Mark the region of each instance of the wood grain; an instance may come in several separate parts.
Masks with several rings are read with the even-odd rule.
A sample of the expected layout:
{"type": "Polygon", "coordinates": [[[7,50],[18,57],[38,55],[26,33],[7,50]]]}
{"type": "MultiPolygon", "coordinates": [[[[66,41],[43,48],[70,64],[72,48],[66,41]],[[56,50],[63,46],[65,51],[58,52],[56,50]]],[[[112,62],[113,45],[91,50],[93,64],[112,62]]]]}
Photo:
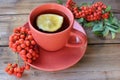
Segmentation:
{"type": "MultiPolygon", "coordinates": [[[[0,45],[8,45],[8,39],[9,37],[12,33],[14,28],[17,27],[24,25],[28,20],[28,14],[26,15],[27,14],[22,15],[24,14],[19,15],[21,14],[17,15],[4,15],[0,16],[0,45]]],[[[92,32],[90,28],[84,28],[87,34],[88,38],[88,42],[89,44],[93,44],[108,43],[120,43],[120,34],[117,34],[116,39],[111,40],[113,39],[111,39],[111,35],[107,36],[106,38],[102,38],[95,36],[92,32]]],[[[120,14],[116,14],[116,16],[119,20],[120,18],[120,14]]]]}
{"type": "MultiPolygon", "coordinates": [[[[56,72],[50,72],[40,71],[36,69],[32,68],[31,69],[30,71],[26,71],[21,79],[15,78],[14,76],[10,76],[5,73],[4,70],[5,67],[8,62],[12,63],[16,62],[16,55],[7,47],[8,45],[8,38],[12,33],[14,28],[20,26],[24,25],[28,20],[28,16],[30,12],[33,8],[37,6],[45,3],[54,2],[56,3],[56,0],[0,0],[0,66],[0,80],[43,80],[120,80],[120,57],[119,59],[120,53],[120,34],[117,34],[116,39],[112,40],[110,35],[105,38],[100,38],[96,36],[92,33],[90,28],[84,28],[87,34],[88,38],[88,47],[84,56],[77,64],[65,70],[60,71],[56,72]]],[[[118,19],[120,19],[120,0],[101,0],[104,3],[112,6],[112,11],[114,12],[118,19]]],[[[95,2],[100,0],[74,0],[76,1],[78,5],[83,2],[95,2]]],[[[22,60],[20,60],[20,64],[23,64],[22,60]]],[[[66,0],[62,0],[64,3],[65,5],[66,0]]]]}
{"type": "MultiPolygon", "coordinates": [[[[49,72],[39,71],[33,68],[28,72],[28,71],[24,74],[22,79],[19,80],[25,80],[27,79],[32,80],[34,77],[37,80],[39,79],[44,80],[119,80],[120,78],[120,66],[119,62],[120,60],[119,56],[120,56],[119,50],[120,44],[108,44],[106,45],[89,45],[85,54],[83,58],[77,64],[70,68],[62,71],[54,72],[49,72]]],[[[7,80],[7,78],[11,78],[11,76],[7,76],[7,75],[3,70],[7,63],[10,62],[14,62],[16,60],[15,57],[16,55],[7,47],[0,47],[0,63],[2,66],[0,68],[0,80],[7,80]],[[5,74],[7,77],[6,79],[5,74]]],[[[12,77],[14,78],[13,75],[12,77]]]]}
{"type": "MultiPolygon", "coordinates": [[[[35,7],[42,4],[52,2],[56,3],[58,1],[54,0],[34,0],[36,1],[32,0],[10,0],[6,1],[4,0],[0,0],[1,1],[0,6],[0,12],[1,10],[0,15],[11,14],[23,14],[30,13],[31,10],[35,7]]],[[[120,4],[119,6],[120,1],[118,0],[103,0],[102,1],[106,3],[104,4],[108,4],[112,6],[113,12],[120,12],[120,8],[119,10],[120,4]]],[[[75,0],[75,3],[76,1],[78,5],[82,3],[83,2],[90,2],[90,3],[94,0],[75,0]]],[[[65,3],[67,1],[65,0],[61,0],[65,3]]],[[[94,1],[98,1],[100,0],[96,0],[94,1]]]]}

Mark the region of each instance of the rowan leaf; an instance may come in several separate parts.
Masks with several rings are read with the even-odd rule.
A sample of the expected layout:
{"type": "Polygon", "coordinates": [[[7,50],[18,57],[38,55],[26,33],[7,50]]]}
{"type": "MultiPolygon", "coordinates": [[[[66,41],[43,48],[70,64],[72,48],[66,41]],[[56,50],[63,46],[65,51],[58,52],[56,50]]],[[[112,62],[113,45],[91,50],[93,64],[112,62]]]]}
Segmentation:
{"type": "Polygon", "coordinates": [[[100,23],[96,23],[93,27],[92,31],[94,32],[99,31],[103,31],[104,27],[103,29],[103,23],[101,21],[100,23]]]}
{"type": "Polygon", "coordinates": [[[84,24],[86,28],[87,27],[93,27],[95,23],[93,22],[89,22],[84,24]]]}
{"type": "Polygon", "coordinates": [[[114,32],[118,32],[116,29],[110,26],[106,25],[106,26],[110,31],[114,32]]]}
{"type": "Polygon", "coordinates": [[[112,40],[113,39],[115,39],[116,33],[111,31],[112,40]]]}
{"type": "Polygon", "coordinates": [[[108,35],[109,33],[109,29],[107,28],[106,27],[102,33],[104,37],[108,35]]]}
{"type": "Polygon", "coordinates": [[[108,8],[105,9],[106,12],[109,12],[111,10],[111,6],[110,5],[106,7],[108,8]]]}
{"type": "Polygon", "coordinates": [[[79,22],[80,23],[84,22],[84,18],[80,18],[76,20],[79,22]]]}
{"type": "Polygon", "coordinates": [[[59,4],[63,4],[62,0],[57,0],[58,5],[59,4]]]}

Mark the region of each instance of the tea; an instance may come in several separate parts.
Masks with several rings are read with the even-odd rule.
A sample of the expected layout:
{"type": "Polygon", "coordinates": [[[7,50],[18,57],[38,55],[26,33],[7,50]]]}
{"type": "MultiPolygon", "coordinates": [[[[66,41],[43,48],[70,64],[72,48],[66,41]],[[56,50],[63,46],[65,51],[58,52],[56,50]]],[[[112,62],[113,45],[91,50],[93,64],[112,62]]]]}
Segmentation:
{"type": "Polygon", "coordinates": [[[69,21],[68,17],[63,13],[59,11],[51,9],[44,11],[38,15],[36,16],[35,17],[32,24],[36,30],[37,29],[39,31],[47,33],[53,33],[60,32],[66,29],[69,25],[70,24],[69,21]],[[56,14],[64,17],[64,20],[62,25],[61,28],[56,31],[52,32],[50,32],[44,31],[38,28],[36,21],[38,16],[42,14],[56,14]]]}

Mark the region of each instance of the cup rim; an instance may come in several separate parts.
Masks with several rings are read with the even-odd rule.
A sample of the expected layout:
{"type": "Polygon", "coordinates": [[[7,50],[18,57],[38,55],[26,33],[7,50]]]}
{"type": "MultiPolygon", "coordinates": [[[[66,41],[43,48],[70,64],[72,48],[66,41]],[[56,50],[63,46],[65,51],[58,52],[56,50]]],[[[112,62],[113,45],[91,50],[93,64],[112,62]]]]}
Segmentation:
{"type": "Polygon", "coordinates": [[[74,21],[74,17],[71,11],[66,7],[62,5],[55,3],[46,3],[41,5],[40,5],[32,9],[32,10],[29,15],[28,20],[28,22],[31,28],[38,33],[46,35],[53,35],[60,34],[67,31],[68,30],[73,26],[74,21]],[[69,26],[70,27],[68,27],[65,29],[59,32],[51,33],[47,33],[36,30],[31,23],[30,18],[32,14],[34,11],[35,10],[40,7],[42,6],[46,6],[44,5],[56,5],[63,8],[68,11],[71,16],[72,16],[71,19],[72,20],[69,26]]]}

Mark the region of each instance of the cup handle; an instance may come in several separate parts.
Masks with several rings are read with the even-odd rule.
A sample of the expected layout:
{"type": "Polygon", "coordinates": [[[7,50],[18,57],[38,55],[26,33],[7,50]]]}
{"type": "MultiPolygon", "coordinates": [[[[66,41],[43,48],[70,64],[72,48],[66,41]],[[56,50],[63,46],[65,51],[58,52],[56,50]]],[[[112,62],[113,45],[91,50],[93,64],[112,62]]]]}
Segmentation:
{"type": "Polygon", "coordinates": [[[86,45],[87,39],[87,38],[85,34],[81,32],[78,33],[80,34],[73,32],[70,33],[70,38],[72,36],[73,37],[78,38],[76,39],[80,42],[73,43],[75,44],[69,42],[70,39],[68,41],[66,45],[66,47],[78,48],[83,47],[84,47],[85,43],[86,45]]]}

